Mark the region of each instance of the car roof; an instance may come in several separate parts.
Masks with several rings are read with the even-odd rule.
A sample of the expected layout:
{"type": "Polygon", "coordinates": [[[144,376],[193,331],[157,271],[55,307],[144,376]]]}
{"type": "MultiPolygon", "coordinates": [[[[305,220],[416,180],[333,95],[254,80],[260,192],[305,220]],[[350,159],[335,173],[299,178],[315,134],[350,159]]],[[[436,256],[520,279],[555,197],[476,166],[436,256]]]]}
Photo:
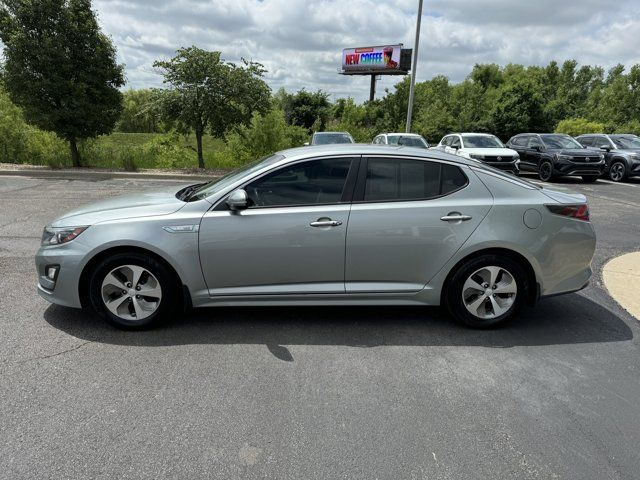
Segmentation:
{"type": "Polygon", "coordinates": [[[339,134],[350,135],[348,132],[336,131],[324,131],[322,132],[314,132],[314,135],[335,134],[339,134]]]}
{"type": "Polygon", "coordinates": [[[416,133],[412,133],[394,132],[390,132],[388,133],[384,133],[379,135],[385,135],[404,136],[410,136],[421,137],[422,135],[416,133]]]}
{"type": "Polygon", "coordinates": [[[460,156],[446,153],[441,151],[414,147],[367,144],[356,144],[339,144],[319,145],[298,147],[277,152],[277,154],[282,155],[288,159],[302,159],[317,156],[348,155],[364,155],[387,156],[394,155],[412,157],[419,157],[427,159],[443,160],[465,165],[474,166],[478,166],[478,161],[466,159],[460,156]]]}
{"type": "Polygon", "coordinates": [[[479,133],[469,132],[465,132],[463,133],[459,133],[459,135],[464,136],[486,136],[495,137],[495,135],[494,134],[486,133],[479,133]]]}

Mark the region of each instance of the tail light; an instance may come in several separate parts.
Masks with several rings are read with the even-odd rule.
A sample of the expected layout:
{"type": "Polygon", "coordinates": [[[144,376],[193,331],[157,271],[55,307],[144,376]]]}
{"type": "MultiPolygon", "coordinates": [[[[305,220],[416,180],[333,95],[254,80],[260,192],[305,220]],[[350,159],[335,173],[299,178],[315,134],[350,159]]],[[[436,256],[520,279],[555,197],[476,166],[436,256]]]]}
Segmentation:
{"type": "Polygon", "coordinates": [[[557,204],[558,205],[546,205],[549,211],[554,214],[568,217],[573,218],[584,221],[590,221],[589,213],[589,209],[588,204],[567,205],[557,204]]]}

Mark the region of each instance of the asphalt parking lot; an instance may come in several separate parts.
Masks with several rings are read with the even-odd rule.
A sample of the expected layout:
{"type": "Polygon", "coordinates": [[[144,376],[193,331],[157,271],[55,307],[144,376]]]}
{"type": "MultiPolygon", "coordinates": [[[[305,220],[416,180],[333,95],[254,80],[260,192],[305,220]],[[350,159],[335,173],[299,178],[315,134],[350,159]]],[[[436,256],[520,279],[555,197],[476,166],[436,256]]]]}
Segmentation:
{"type": "Polygon", "coordinates": [[[637,479],[640,465],[640,323],[617,305],[602,286],[601,271],[606,260],[640,248],[640,179],[619,185],[601,181],[585,185],[578,179],[563,179],[556,187],[586,193],[598,238],[592,285],[580,293],[547,299],[505,328],[494,331],[472,331],[456,325],[439,308],[279,308],[209,309],[186,315],[165,329],[136,333],[116,331],[84,312],[49,305],[36,294],[33,260],[44,224],[66,210],[108,196],[167,185],[167,181],[131,179],[93,181],[0,176],[0,449],[0,479],[97,478],[452,479],[637,479]]]}

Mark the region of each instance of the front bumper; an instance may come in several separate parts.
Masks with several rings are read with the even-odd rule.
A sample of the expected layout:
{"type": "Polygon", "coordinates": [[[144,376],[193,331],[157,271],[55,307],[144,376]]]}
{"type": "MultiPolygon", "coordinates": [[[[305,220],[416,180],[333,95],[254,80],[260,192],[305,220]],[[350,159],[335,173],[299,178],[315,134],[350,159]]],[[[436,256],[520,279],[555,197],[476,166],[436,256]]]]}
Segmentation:
{"type": "Polygon", "coordinates": [[[80,242],[74,241],[64,245],[41,247],[35,257],[35,262],[38,279],[38,294],[49,302],[68,307],[81,308],[81,303],[79,293],[79,279],[82,271],[83,261],[87,253],[80,242]],[[46,277],[46,268],[53,265],[58,265],[58,271],[54,281],[46,277]]]}
{"type": "Polygon", "coordinates": [[[554,162],[554,173],[558,175],[602,175],[605,170],[605,161],[601,160],[598,162],[575,162],[568,160],[556,160],[554,162]]]}
{"type": "Polygon", "coordinates": [[[515,174],[519,174],[520,169],[519,168],[519,164],[515,162],[493,162],[485,161],[486,164],[492,167],[497,169],[515,174]]]}

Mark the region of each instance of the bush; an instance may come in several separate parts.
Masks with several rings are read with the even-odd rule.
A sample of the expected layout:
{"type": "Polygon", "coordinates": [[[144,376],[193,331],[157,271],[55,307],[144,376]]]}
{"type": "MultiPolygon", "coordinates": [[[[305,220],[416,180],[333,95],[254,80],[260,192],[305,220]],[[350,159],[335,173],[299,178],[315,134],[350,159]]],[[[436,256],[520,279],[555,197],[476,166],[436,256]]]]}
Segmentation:
{"type": "Polygon", "coordinates": [[[179,133],[173,132],[167,134],[156,136],[141,146],[141,155],[153,158],[153,165],[158,168],[168,168],[172,169],[187,168],[195,168],[198,164],[196,151],[192,148],[183,145],[179,133]]]}
{"type": "Polygon", "coordinates": [[[559,122],[555,129],[555,133],[564,133],[574,137],[579,135],[593,133],[603,133],[605,130],[605,126],[601,123],[588,121],[587,119],[581,118],[574,118],[570,119],[566,119],[559,122]]]}
{"type": "Polygon", "coordinates": [[[217,167],[224,168],[233,168],[280,150],[302,145],[309,138],[306,129],[302,127],[287,125],[283,111],[278,109],[273,109],[264,115],[254,114],[249,126],[241,126],[227,135],[225,148],[214,154],[214,161],[217,167]]]}
{"type": "Polygon", "coordinates": [[[27,124],[24,119],[21,110],[11,102],[6,92],[0,89],[0,162],[24,164],[49,165],[53,168],[59,168],[67,165],[69,155],[68,148],[65,142],[52,133],[42,131],[27,124]]]}
{"type": "Polygon", "coordinates": [[[615,133],[626,134],[634,134],[640,136],[640,121],[636,120],[633,120],[623,124],[615,127],[613,130],[615,133]]]}

